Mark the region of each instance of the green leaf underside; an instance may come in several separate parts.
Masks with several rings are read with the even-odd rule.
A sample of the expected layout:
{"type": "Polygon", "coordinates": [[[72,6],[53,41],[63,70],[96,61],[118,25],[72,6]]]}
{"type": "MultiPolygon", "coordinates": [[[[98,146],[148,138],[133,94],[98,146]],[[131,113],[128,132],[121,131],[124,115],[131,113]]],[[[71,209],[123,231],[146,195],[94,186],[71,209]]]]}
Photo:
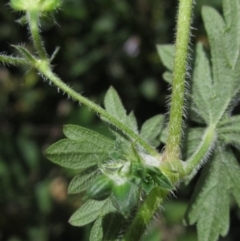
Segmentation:
{"type": "Polygon", "coordinates": [[[237,116],[231,116],[230,118],[222,119],[224,120],[220,122],[218,126],[218,131],[221,133],[240,133],[240,115],[235,115],[237,116]]]}
{"type": "Polygon", "coordinates": [[[235,115],[230,117],[228,116],[226,117],[221,120],[218,125],[219,128],[224,127],[230,125],[238,125],[239,127],[240,123],[240,115],[235,115]]]}
{"type": "Polygon", "coordinates": [[[71,140],[79,142],[88,141],[95,143],[99,146],[100,145],[107,150],[108,149],[112,149],[114,145],[114,142],[110,139],[94,131],[84,128],[80,126],[74,125],[65,125],[63,129],[64,135],[71,140]]]}
{"type": "Polygon", "coordinates": [[[109,149],[105,149],[100,143],[90,142],[92,141],[86,141],[78,142],[67,139],[63,139],[52,145],[47,149],[46,154],[47,158],[53,162],[63,167],[75,169],[84,169],[98,164],[108,159],[108,153],[109,149]]]}
{"type": "Polygon", "coordinates": [[[229,227],[229,209],[230,193],[231,191],[239,205],[240,189],[239,185],[240,179],[240,167],[231,151],[223,149],[218,146],[217,149],[212,158],[206,165],[195,189],[187,214],[187,221],[190,225],[197,222],[197,226],[199,241],[214,241],[218,240],[219,235],[224,236],[227,234],[229,227]]]}
{"type": "Polygon", "coordinates": [[[74,226],[83,226],[92,222],[98,218],[98,217],[102,217],[111,212],[115,212],[116,210],[113,206],[111,201],[108,197],[108,199],[101,201],[89,200],[78,209],[71,217],[69,221],[70,224],[74,226]]]}
{"type": "Polygon", "coordinates": [[[68,187],[68,193],[70,194],[74,194],[79,193],[85,190],[89,184],[92,179],[97,176],[98,170],[96,169],[94,170],[90,169],[92,170],[87,170],[82,172],[77,176],[74,177],[70,183],[68,187]]]}
{"type": "Polygon", "coordinates": [[[212,114],[211,116],[212,108],[212,100],[213,96],[212,89],[212,81],[211,76],[210,65],[208,60],[204,52],[203,48],[204,47],[200,44],[197,45],[196,53],[196,57],[195,66],[193,74],[192,92],[193,100],[197,108],[196,113],[198,113],[205,121],[205,123],[211,123],[212,121],[212,114]]]}
{"type": "Polygon", "coordinates": [[[231,144],[236,147],[236,148],[240,150],[240,141],[239,134],[233,133],[226,133],[222,134],[219,134],[219,138],[225,145],[227,144],[231,144]]]}
{"type": "Polygon", "coordinates": [[[164,115],[157,115],[147,120],[142,126],[140,133],[141,137],[151,145],[153,145],[155,146],[159,144],[158,140],[156,143],[156,138],[159,136],[163,129],[164,125],[164,115]]]}
{"type": "Polygon", "coordinates": [[[224,0],[223,3],[224,17],[226,25],[225,35],[224,42],[224,49],[228,50],[226,51],[225,51],[228,62],[232,67],[233,69],[235,66],[239,56],[240,44],[240,30],[239,26],[240,20],[239,21],[240,15],[240,6],[238,1],[236,0],[224,0]]]}
{"type": "Polygon", "coordinates": [[[237,43],[234,47],[226,40],[236,38],[238,39],[237,42],[239,42],[239,33],[239,29],[235,25],[239,26],[240,21],[239,4],[240,4],[238,0],[231,0],[231,2],[228,0],[224,0],[224,5],[223,11],[225,16],[226,26],[223,19],[219,13],[215,10],[209,7],[203,7],[202,14],[204,22],[211,48],[212,74],[213,78],[213,82],[212,91],[214,91],[213,95],[212,108],[211,110],[212,114],[212,123],[217,124],[229,107],[235,94],[239,91],[239,76],[236,75],[239,70],[235,69],[236,61],[237,58],[239,63],[239,43],[237,43]],[[238,57],[232,57],[228,54],[234,52],[234,56],[236,56],[236,52],[238,57]],[[237,23],[230,26],[228,23],[236,21],[237,23]],[[227,6],[233,5],[234,7],[230,10],[227,6]],[[229,62],[230,57],[231,61],[229,62]],[[236,82],[238,83],[236,86],[236,82]]]}

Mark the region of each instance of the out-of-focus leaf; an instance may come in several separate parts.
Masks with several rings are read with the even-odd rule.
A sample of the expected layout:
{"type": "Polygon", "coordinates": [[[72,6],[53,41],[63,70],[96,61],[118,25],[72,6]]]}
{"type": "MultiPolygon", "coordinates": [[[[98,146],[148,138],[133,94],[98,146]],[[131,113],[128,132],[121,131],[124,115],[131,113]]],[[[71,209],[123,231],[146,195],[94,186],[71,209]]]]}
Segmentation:
{"type": "Polygon", "coordinates": [[[156,139],[160,139],[158,138],[163,129],[164,125],[164,115],[157,115],[153,117],[144,122],[144,123],[142,126],[140,133],[141,137],[146,140],[149,144],[156,146],[160,144],[159,143],[158,140],[156,143],[156,139]]]}

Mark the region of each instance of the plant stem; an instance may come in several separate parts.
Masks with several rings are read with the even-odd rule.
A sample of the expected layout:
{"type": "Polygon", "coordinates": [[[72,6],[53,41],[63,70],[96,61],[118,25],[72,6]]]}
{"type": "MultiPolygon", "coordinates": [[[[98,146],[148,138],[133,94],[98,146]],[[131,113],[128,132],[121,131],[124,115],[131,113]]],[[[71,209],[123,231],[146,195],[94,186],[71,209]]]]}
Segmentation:
{"type": "Polygon", "coordinates": [[[147,143],[136,133],[116,118],[111,115],[107,112],[101,107],[83,96],[78,93],[72,89],[67,85],[58,77],[53,73],[49,66],[47,60],[45,63],[41,62],[35,66],[40,72],[42,74],[61,90],[73,99],[85,105],[90,109],[96,113],[103,117],[107,120],[109,124],[113,125],[123,132],[124,133],[134,141],[135,141],[140,145],[150,154],[154,156],[158,156],[159,154],[156,150],[147,143]]]}
{"type": "Polygon", "coordinates": [[[42,39],[40,34],[40,30],[38,25],[40,20],[39,19],[39,15],[38,11],[32,11],[26,13],[29,25],[29,28],[31,33],[32,39],[34,46],[37,51],[39,55],[40,59],[45,60],[49,59],[48,58],[46,51],[44,47],[42,39]]]}
{"type": "Polygon", "coordinates": [[[201,166],[202,164],[207,158],[210,153],[216,139],[215,126],[209,126],[206,130],[203,136],[202,140],[197,149],[191,157],[186,161],[185,170],[185,176],[189,175],[192,176],[194,175],[201,166]]]}
{"type": "Polygon", "coordinates": [[[168,133],[166,147],[165,157],[164,159],[168,161],[175,160],[181,158],[180,147],[182,127],[182,121],[184,102],[185,79],[187,66],[188,48],[190,33],[190,29],[192,14],[193,4],[193,0],[179,0],[179,5],[177,25],[177,29],[175,49],[174,68],[173,75],[172,90],[171,101],[170,114],[170,118],[168,126],[168,133]]]}
{"type": "Polygon", "coordinates": [[[169,192],[165,190],[160,189],[159,187],[155,187],[150,193],[147,197],[145,201],[139,209],[137,214],[132,222],[130,227],[129,227],[127,232],[123,239],[123,241],[138,241],[142,238],[141,237],[146,229],[147,226],[151,220],[153,216],[162,203],[164,199],[165,199],[169,192]]]}
{"type": "Polygon", "coordinates": [[[19,64],[24,65],[28,65],[30,64],[26,59],[22,58],[9,56],[1,54],[0,57],[0,62],[5,63],[3,64],[19,65],[19,64]]]}
{"type": "Polygon", "coordinates": [[[109,124],[112,124],[124,133],[134,141],[136,141],[140,145],[150,154],[154,156],[158,156],[159,154],[155,149],[147,143],[136,133],[117,119],[111,115],[98,105],[84,97],[72,89],[67,85],[58,77],[52,72],[50,65],[50,60],[49,60],[41,39],[40,30],[38,26],[38,13],[33,11],[27,13],[28,21],[29,23],[30,31],[34,45],[39,55],[40,60],[36,60],[34,66],[38,69],[41,74],[47,78],[61,90],[73,99],[78,101],[83,104],[96,113],[99,114],[107,120],[109,124]]]}

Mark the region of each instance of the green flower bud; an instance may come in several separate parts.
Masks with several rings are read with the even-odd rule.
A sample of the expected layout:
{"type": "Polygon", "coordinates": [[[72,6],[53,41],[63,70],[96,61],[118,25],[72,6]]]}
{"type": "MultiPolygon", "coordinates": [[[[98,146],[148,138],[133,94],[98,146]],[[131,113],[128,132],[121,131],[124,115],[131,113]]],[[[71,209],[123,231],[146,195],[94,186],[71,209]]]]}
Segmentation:
{"type": "Polygon", "coordinates": [[[137,205],[139,194],[139,189],[137,185],[128,181],[125,182],[117,185],[114,185],[112,192],[111,199],[113,204],[120,213],[126,218],[128,217],[131,212],[133,207],[137,205]]]}
{"type": "Polygon", "coordinates": [[[98,176],[90,182],[90,183],[86,192],[86,197],[91,199],[98,200],[103,200],[107,198],[111,193],[113,184],[113,181],[108,177],[104,175],[99,175],[101,176],[98,176]]]}
{"type": "Polygon", "coordinates": [[[19,11],[34,11],[45,12],[52,11],[61,6],[62,0],[10,0],[10,5],[14,10],[19,11]]]}

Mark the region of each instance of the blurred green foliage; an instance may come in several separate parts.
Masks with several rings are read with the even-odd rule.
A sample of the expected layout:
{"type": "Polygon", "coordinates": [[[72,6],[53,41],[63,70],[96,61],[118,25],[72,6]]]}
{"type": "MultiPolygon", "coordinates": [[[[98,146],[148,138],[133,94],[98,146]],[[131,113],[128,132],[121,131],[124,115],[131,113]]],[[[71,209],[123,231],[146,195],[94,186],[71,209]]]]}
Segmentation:
{"type": "MultiPolygon", "coordinates": [[[[62,137],[62,126],[68,123],[81,125],[96,130],[105,135],[109,135],[106,127],[88,109],[69,100],[45,82],[32,70],[0,66],[0,241],[59,241],[63,240],[74,241],[87,241],[86,237],[89,230],[72,227],[67,222],[71,214],[81,203],[81,196],[67,196],[67,185],[74,173],[68,169],[64,170],[46,160],[44,156],[44,151],[49,145],[62,137]]],[[[162,79],[163,68],[158,57],[155,46],[158,43],[169,43],[174,42],[174,30],[177,1],[171,0],[65,0],[61,10],[54,15],[55,19],[51,16],[43,20],[43,36],[48,52],[52,53],[56,46],[61,46],[60,51],[53,63],[56,72],[66,82],[80,92],[100,104],[107,88],[112,85],[117,89],[127,110],[134,110],[140,124],[149,117],[166,111],[165,102],[168,91],[167,85],[162,79]]],[[[183,228],[182,221],[186,205],[192,190],[191,186],[178,193],[178,202],[174,199],[164,206],[165,211],[160,213],[160,221],[153,223],[143,240],[154,241],[166,240],[171,241],[179,240],[190,241],[197,240],[194,228],[183,228]]],[[[12,52],[11,44],[25,43],[30,48],[26,27],[15,22],[21,15],[12,12],[7,5],[7,1],[0,1],[0,51],[12,52]]],[[[196,6],[194,26],[198,31],[194,30],[192,43],[199,40],[207,43],[200,15],[200,9],[203,4],[212,5],[220,9],[221,0],[198,0],[196,6]]],[[[230,236],[223,240],[240,240],[240,235],[236,228],[235,222],[239,222],[240,214],[235,213],[232,227],[234,238],[230,236]]]]}

